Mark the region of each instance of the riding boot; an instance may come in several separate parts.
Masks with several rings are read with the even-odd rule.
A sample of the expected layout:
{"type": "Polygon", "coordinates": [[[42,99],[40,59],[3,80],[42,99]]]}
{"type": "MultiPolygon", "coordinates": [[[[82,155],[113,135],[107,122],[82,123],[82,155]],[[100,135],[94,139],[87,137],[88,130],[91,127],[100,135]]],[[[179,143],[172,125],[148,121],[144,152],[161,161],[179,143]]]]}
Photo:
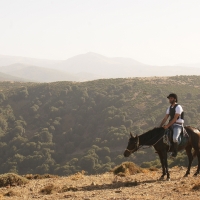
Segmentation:
{"type": "Polygon", "coordinates": [[[176,142],[177,143],[173,143],[173,152],[172,155],[171,153],[172,157],[176,157],[178,152],[178,143],[176,142]]]}

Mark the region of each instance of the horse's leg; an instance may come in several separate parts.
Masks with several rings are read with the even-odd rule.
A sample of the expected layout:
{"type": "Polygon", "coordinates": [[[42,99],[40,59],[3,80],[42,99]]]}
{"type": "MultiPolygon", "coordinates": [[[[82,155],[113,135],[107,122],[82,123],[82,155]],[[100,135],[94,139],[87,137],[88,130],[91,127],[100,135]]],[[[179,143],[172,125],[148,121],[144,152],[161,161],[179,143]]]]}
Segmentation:
{"type": "Polygon", "coordinates": [[[198,163],[198,165],[197,170],[194,175],[195,176],[197,176],[199,174],[200,166],[200,153],[199,149],[194,151],[196,152],[197,155],[198,163]]]}
{"type": "Polygon", "coordinates": [[[164,151],[163,154],[164,164],[166,171],[167,176],[167,180],[170,180],[170,175],[168,169],[168,164],[167,155],[167,151],[164,151]]]}
{"type": "Polygon", "coordinates": [[[186,177],[190,174],[190,170],[191,166],[194,156],[195,155],[192,155],[191,149],[192,151],[192,146],[189,146],[185,148],[187,156],[188,156],[189,163],[188,166],[186,173],[184,176],[185,177],[186,177]]]}
{"type": "Polygon", "coordinates": [[[159,151],[157,151],[159,156],[162,167],[162,177],[161,175],[160,180],[164,179],[164,177],[166,174],[165,169],[163,156],[161,152],[159,151]]]}

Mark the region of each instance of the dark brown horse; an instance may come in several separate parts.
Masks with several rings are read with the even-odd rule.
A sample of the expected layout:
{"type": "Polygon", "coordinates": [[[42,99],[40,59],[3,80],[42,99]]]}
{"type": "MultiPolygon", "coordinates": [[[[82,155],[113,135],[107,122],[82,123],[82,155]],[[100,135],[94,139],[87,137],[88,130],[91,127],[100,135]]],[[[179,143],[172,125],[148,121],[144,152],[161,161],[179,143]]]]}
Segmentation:
{"type": "MultiPolygon", "coordinates": [[[[130,156],[130,154],[138,150],[140,147],[145,146],[153,146],[157,152],[159,156],[162,167],[162,175],[160,179],[164,179],[164,176],[167,175],[167,180],[170,180],[170,175],[168,170],[167,153],[167,152],[171,152],[169,145],[168,145],[163,142],[163,138],[165,134],[165,130],[161,127],[162,128],[155,128],[139,136],[134,137],[130,132],[131,136],[129,140],[128,145],[124,153],[125,158],[126,157],[130,156]]],[[[185,176],[187,176],[190,174],[190,170],[192,162],[195,156],[197,156],[198,160],[198,165],[197,170],[194,175],[195,175],[199,174],[200,168],[200,132],[198,129],[188,126],[185,127],[185,128],[189,136],[185,141],[183,145],[179,147],[178,151],[185,149],[188,157],[189,162],[187,170],[185,176]],[[192,153],[192,149],[194,149],[194,153],[192,153]]]]}

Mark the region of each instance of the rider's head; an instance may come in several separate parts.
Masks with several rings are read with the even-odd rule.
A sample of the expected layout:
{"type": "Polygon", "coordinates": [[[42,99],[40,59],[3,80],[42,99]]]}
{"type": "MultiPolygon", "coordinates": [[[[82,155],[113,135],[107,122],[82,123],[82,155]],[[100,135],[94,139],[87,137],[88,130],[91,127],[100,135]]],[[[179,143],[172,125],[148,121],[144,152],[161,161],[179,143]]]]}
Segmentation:
{"type": "Polygon", "coordinates": [[[172,93],[168,95],[167,98],[169,99],[169,103],[172,104],[177,103],[178,102],[178,98],[176,94],[174,93],[172,93]]]}

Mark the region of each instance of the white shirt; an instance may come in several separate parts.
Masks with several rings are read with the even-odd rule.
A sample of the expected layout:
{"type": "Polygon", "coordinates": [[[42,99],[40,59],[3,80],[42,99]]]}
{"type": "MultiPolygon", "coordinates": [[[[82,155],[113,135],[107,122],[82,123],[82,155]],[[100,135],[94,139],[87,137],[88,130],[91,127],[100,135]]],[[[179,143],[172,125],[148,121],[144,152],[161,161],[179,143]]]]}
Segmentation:
{"type": "MultiPolygon", "coordinates": [[[[183,125],[184,121],[185,120],[181,119],[181,114],[183,111],[183,110],[182,106],[178,105],[179,106],[176,106],[175,110],[175,114],[180,114],[180,115],[176,122],[174,123],[178,122],[176,123],[182,123],[183,125]]],[[[167,112],[166,110],[166,114],[169,114],[170,112],[170,107],[172,106],[168,107],[167,112]]]]}

